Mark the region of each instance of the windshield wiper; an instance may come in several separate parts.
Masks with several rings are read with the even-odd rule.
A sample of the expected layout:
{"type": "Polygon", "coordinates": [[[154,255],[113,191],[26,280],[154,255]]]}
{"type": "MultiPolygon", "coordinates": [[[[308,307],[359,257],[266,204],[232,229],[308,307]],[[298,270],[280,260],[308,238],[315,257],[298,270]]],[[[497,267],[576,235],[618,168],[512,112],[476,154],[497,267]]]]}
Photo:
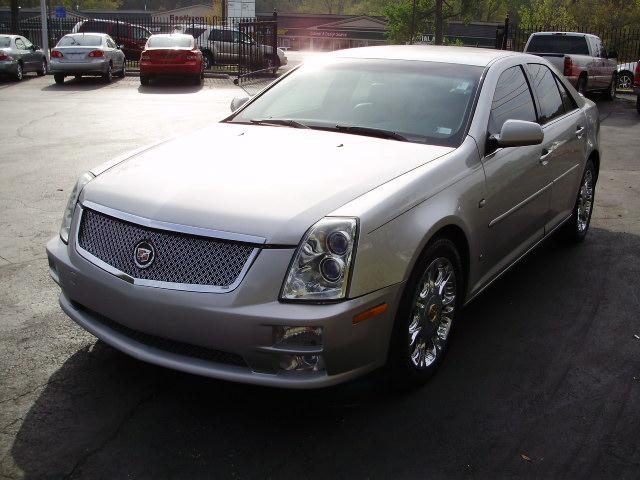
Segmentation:
{"type": "Polygon", "coordinates": [[[290,119],[274,119],[269,118],[265,119],[252,119],[249,121],[253,124],[262,125],[281,125],[290,127],[295,128],[302,128],[309,129],[310,127],[298,121],[290,119]]]}
{"type": "Polygon", "coordinates": [[[387,130],[361,126],[337,125],[336,124],[335,129],[342,132],[375,137],[400,141],[408,141],[408,139],[402,135],[395,132],[387,130]]]}

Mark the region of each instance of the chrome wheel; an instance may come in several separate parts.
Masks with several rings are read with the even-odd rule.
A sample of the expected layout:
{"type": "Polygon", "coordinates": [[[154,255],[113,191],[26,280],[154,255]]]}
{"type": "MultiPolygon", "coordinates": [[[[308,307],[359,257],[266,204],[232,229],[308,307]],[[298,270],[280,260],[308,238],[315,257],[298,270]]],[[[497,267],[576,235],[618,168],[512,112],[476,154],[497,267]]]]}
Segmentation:
{"type": "Polygon", "coordinates": [[[580,189],[577,208],[577,225],[579,233],[584,233],[588,226],[592,210],[594,193],[593,178],[592,172],[589,168],[586,172],[580,189]]]}
{"type": "Polygon", "coordinates": [[[16,80],[21,81],[23,78],[23,71],[22,67],[20,63],[19,62],[16,66],[16,72],[15,76],[16,80]]]}
{"type": "Polygon", "coordinates": [[[618,88],[621,89],[626,89],[624,90],[632,89],[633,85],[633,78],[630,74],[626,73],[624,73],[618,77],[618,88]]]}
{"type": "Polygon", "coordinates": [[[419,282],[414,297],[408,331],[408,337],[409,353],[412,365],[421,370],[430,367],[438,358],[442,352],[449,334],[455,313],[457,289],[455,273],[451,261],[443,257],[439,257],[431,262],[419,282]]]}

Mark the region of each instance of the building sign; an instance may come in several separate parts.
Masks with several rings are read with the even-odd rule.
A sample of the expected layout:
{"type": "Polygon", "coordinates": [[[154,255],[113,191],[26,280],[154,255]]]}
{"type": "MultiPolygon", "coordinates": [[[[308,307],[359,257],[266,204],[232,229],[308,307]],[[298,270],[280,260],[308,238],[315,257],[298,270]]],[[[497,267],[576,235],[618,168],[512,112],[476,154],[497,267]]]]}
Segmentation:
{"type": "Polygon", "coordinates": [[[227,7],[227,18],[253,18],[256,16],[255,11],[255,0],[228,0],[227,7]]]}

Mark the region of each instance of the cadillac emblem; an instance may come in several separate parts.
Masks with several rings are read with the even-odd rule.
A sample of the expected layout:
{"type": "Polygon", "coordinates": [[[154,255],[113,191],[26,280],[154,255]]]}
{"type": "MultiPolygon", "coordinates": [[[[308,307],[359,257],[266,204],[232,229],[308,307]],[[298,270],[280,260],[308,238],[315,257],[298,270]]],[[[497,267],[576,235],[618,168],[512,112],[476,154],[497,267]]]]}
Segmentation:
{"type": "Polygon", "coordinates": [[[144,240],[135,245],[133,258],[135,265],[140,268],[143,269],[147,268],[152,265],[155,259],[155,250],[152,244],[148,240],[144,240]]]}

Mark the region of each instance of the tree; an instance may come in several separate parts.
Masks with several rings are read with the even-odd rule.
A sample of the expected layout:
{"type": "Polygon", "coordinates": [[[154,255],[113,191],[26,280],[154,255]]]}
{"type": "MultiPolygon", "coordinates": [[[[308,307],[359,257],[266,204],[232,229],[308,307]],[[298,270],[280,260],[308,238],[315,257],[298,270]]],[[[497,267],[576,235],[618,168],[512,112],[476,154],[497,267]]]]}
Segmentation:
{"type": "Polygon", "coordinates": [[[548,28],[553,27],[557,29],[574,30],[578,28],[577,23],[572,13],[570,13],[564,0],[534,0],[531,5],[521,8],[520,13],[521,19],[520,26],[526,29],[548,28]]]}

